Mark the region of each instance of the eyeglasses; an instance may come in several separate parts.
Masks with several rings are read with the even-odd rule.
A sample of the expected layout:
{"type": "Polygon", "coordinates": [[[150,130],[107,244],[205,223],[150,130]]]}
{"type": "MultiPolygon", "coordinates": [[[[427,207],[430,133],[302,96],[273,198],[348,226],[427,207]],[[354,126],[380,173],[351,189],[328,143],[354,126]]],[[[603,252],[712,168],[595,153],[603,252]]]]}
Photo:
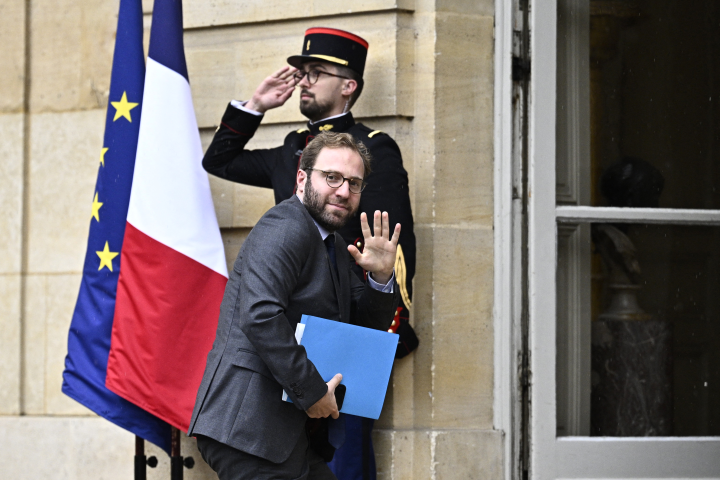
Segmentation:
{"type": "Polygon", "coordinates": [[[328,186],[332,188],[340,188],[346,180],[348,183],[349,191],[354,194],[358,194],[362,192],[368,184],[359,178],[346,178],[336,172],[328,171],[312,168],[307,168],[304,170],[311,170],[318,171],[324,174],[328,186]]]}
{"type": "Polygon", "coordinates": [[[293,78],[296,85],[300,83],[307,75],[308,84],[313,85],[318,81],[320,74],[323,74],[331,76],[346,79],[350,78],[320,70],[314,69],[307,72],[299,70],[293,74],[293,78]]]}

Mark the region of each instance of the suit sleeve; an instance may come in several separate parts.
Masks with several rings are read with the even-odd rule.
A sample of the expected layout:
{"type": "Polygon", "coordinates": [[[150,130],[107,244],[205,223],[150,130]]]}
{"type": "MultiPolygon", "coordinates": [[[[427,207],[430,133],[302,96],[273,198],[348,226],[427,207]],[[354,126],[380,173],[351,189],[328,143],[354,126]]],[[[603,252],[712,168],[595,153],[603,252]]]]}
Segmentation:
{"type": "Polygon", "coordinates": [[[253,186],[272,188],[271,175],[280,158],[282,147],[270,149],[245,150],[245,146],[254,135],[263,117],[250,114],[232,106],[228,105],[219,127],[203,159],[203,167],[209,173],[224,179],[253,186]]]}
{"type": "Polygon", "coordinates": [[[390,326],[393,319],[394,313],[399,303],[400,298],[396,284],[393,293],[383,293],[374,289],[367,283],[363,284],[353,272],[351,277],[360,284],[358,289],[353,292],[354,296],[351,313],[351,323],[357,325],[369,328],[386,331],[390,326]]]}
{"type": "Polygon", "coordinates": [[[313,364],[308,359],[304,348],[297,345],[291,325],[285,314],[292,294],[296,287],[306,260],[303,254],[308,248],[303,243],[311,241],[309,234],[302,233],[308,230],[300,224],[304,218],[283,218],[272,214],[272,209],[254,228],[248,239],[247,257],[242,259],[240,270],[241,280],[239,286],[242,290],[235,312],[245,312],[242,318],[235,319],[277,381],[290,396],[295,405],[305,411],[327,393],[327,386],[313,364]]]}

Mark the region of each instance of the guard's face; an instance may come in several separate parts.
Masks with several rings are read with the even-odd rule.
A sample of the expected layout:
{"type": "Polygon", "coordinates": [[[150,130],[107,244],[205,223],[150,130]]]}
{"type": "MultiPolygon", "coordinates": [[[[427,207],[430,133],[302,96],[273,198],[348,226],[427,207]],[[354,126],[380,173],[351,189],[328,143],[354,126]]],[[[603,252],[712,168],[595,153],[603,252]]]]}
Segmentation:
{"type": "MultiPolygon", "coordinates": [[[[312,121],[315,121],[332,116],[331,113],[338,109],[342,110],[345,101],[342,94],[345,79],[320,73],[316,83],[310,84],[307,76],[300,81],[297,86],[300,90],[300,109],[301,113],[312,121]]],[[[312,70],[316,70],[333,74],[338,74],[337,70],[333,65],[323,62],[311,62],[303,65],[301,70],[308,72],[312,70]]]]}
{"type": "Polygon", "coordinates": [[[334,188],[328,185],[323,171],[336,173],[346,178],[363,178],[364,170],[362,160],[359,154],[347,148],[324,148],[319,154],[313,170],[306,172],[302,170],[298,172],[298,191],[303,199],[304,204],[317,223],[327,230],[334,231],[342,227],[357,213],[361,195],[350,192],[348,182],[344,181],[340,187],[334,188]]]}

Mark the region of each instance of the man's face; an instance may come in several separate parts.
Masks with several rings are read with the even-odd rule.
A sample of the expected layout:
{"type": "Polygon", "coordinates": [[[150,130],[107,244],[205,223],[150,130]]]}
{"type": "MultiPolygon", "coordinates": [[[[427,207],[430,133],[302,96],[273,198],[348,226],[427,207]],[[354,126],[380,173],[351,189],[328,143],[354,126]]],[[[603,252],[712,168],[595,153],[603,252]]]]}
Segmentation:
{"type": "MultiPolygon", "coordinates": [[[[342,94],[343,85],[346,81],[345,79],[336,77],[329,75],[320,74],[316,83],[311,85],[306,77],[297,85],[300,89],[300,109],[301,113],[312,121],[316,121],[341,113],[344,106],[345,100],[342,94]]],[[[338,75],[337,69],[333,65],[323,62],[311,62],[303,65],[301,70],[308,72],[312,70],[316,70],[338,75]]]]}
{"type": "Polygon", "coordinates": [[[298,190],[309,213],[318,224],[329,231],[336,231],[345,225],[357,212],[361,194],[350,193],[347,180],[338,188],[328,187],[325,174],[321,171],[334,172],[346,178],[352,178],[363,179],[364,169],[361,157],[358,153],[346,148],[323,148],[318,156],[313,170],[307,172],[300,170],[298,174],[298,190]]]}

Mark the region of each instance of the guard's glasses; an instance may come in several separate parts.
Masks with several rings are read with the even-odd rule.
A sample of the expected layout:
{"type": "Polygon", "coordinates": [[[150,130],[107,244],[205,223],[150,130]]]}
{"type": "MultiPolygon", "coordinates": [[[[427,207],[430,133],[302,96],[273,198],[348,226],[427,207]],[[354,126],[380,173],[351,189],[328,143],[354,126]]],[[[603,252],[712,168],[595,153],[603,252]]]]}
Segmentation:
{"type": "Polygon", "coordinates": [[[313,69],[307,72],[299,70],[293,74],[293,78],[296,86],[298,84],[307,76],[307,80],[310,85],[314,85],[318,81],[320,74],[323,74],[331,76],[346,79],[350,78],[343,76],[316,69],[313,69]]]}

